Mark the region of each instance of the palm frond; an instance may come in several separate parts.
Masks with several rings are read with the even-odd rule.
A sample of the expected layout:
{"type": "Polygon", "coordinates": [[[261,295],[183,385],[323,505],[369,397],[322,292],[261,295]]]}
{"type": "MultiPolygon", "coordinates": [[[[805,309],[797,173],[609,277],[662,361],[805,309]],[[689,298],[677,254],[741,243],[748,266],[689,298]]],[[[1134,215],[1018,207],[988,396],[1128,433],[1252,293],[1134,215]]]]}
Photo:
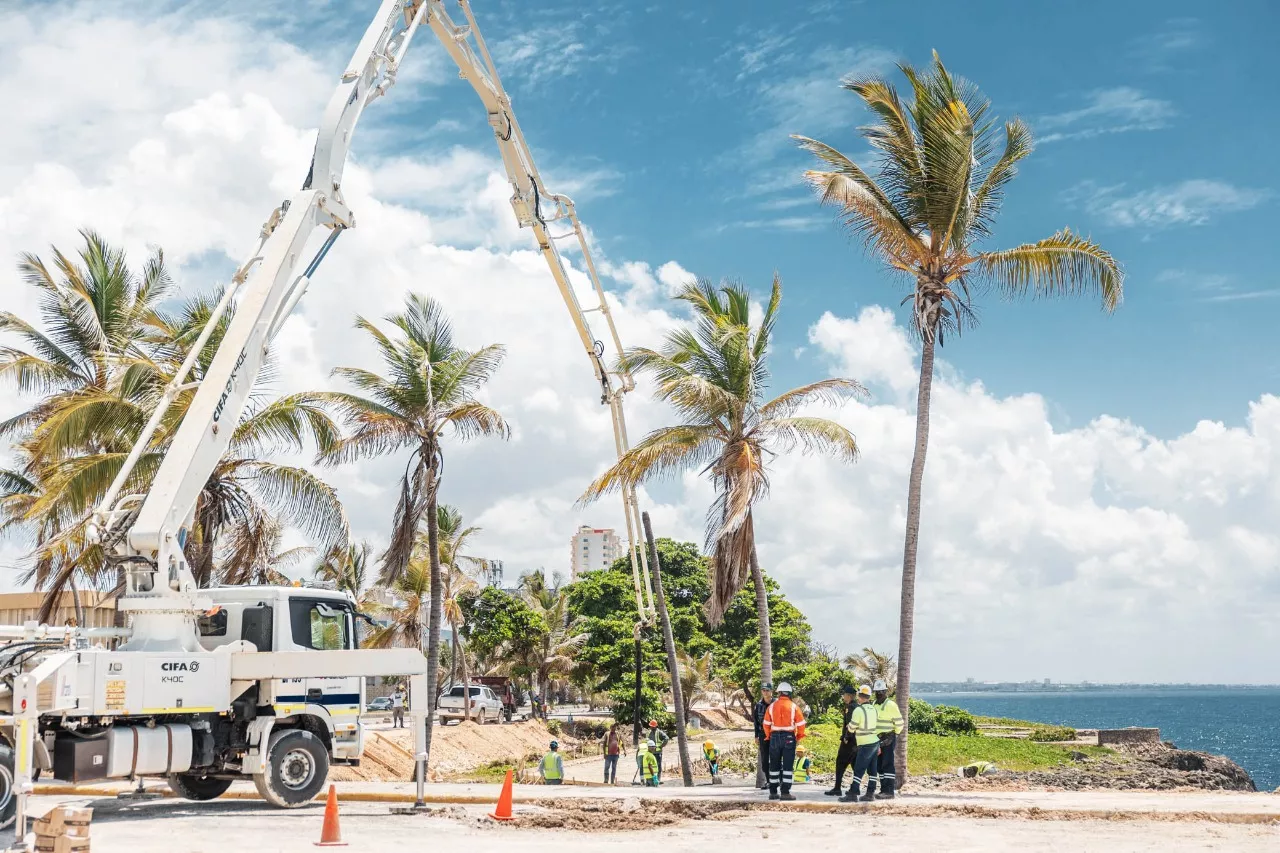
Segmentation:
{"type": "Polygon", "coordinates": [[[1067,229],[1063,230],[1038,242],[979,255],[976,260],[977,269],[992,280],[1007,297],[1045,297],[1086,294],[1099,294],[1104,310],[1112,311],[1121,303],[1123,295],[1123,272],[1117,261],[1098,244],[1067,229]]]}
{"type": "Polygon", "coordinates": [[[723,440],[718,431],[706,425],[681,425],[655,430],[624,454],[622,458],[591,484],[579,499],[578,505],[583,506],[598,499],[604,495],[655,478],[667,477],[686,470],[704,467],[714,460],[723,440]]]}
{"type": "Polygon", "coordinates": [[[848,429],[832,420],[815,417],[792,417],[771,419],[760,426],[758,436],[762,440],[769,441],[786,453],[799,447],[804,453],[819,453],[834,457],[839,461],[856,462],[859,452],[855,437],[848,429]]]}
{"type": "Polygon", "coordinates": [[[788,391],[761,405],[759,412],[761,421],[790,416],[805,405],[814,404],[818,405],[837,406],[850,399],[866,398],[869,392],[862,384],[853,379],[836,377],[817,381],[788,391]]]}

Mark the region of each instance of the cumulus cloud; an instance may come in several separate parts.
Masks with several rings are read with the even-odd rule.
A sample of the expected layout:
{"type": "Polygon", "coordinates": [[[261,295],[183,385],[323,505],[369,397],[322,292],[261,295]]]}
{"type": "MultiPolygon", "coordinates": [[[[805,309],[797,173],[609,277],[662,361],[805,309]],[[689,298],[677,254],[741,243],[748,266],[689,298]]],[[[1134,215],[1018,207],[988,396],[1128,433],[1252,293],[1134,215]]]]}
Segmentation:
{"type": "MultiPolygon", "coordinates": [[[[1280,547],[1273,521],[1280,510],[1280,398],[1254,400],[1242,427],[1205,422],[1183,436],[1161,440],[1135,424],[1105,416],[1067,432],[1052,427],[1046,400],[1035,394],[1001,397],[941,364],[935,394],[921,549],[916,673],[931,676],[1275,680],[1280,547]]],[[[587,360],[541,257],[514,222],[487,138],[439,157],[396,150],[358,135],[344,187],[360,226],[342,238],[275,343],[279,392],[329,386],[334,365],[377,366],[375,350],[351,325],[356,311],[376,319],[400,307],[406,290],[428,293],[443,302],[463,344],[506,343],[508,360],[485,395],[516,427],[512,441],[449,446],[444,495],[484,530],[475,547],[515,569],[567,569],[569,535],[578,523],[622,526],[613,500],[581,511],[573,501],[613,455],[611,427],[587,360]]],[[[0,70],[0,92],[10,103],[39,101],[41,114],[12,129],[0,196],[0,291],[6,307],[34,317],[34,305],[11,264],[21,250],[75,245],[75,228],[90,224],[137,254],[152,244],[166,247],[185,292],[212,285],[239,264],[267,213],[298,186],[310,153],[315,118],[333,77],[297,48],[217,19],[192,29],[94,11],[56,20],[58,43],[86,43],[110,31],[112,50],[81,71],[90,98],[61,70],[44,80],[12,62],[0,70]],[[158,66],[170,80],[145,99],[100,81],[145,79],[158,66]],[[259,46],[247,57],[236,45],[259,46]]],[[[817,638],[844,648],[894,648],[908,466],[913,448],[915,346],[892,310],[871,305],[852,317],[829,312],[812,321],[806,354],[816,369],[861,378],[878,396],[833,413],[857,433],[864,457],[852,467],[803,456],[776,460],[771,498],[759,509],[760,548],[767,567],[813,620],[817,638]]],[[[602,251],[611,307],[625,343],[651,343],[684,315],[664,298],[693,274],[676,259],[613,257],[602,251]]],[[[346,501],[355,536],[385,543],[403,457],[323,471],[346,501]]],[[[660,533],[699,541],[711,487],[691,474],[641,493],[660,533]]],[[[12,10],[0,22],[3,44],[52,43],[54,21],[12,10]]],[[[628,409],[633,441],[671,416],[640,389],[628,409]]],[[[11,541],[0,546],[0,561],[10,564],[17,552],[11,541]]],[[[575,287],[584,294],[588,279],[575,269],[575,287]]]]}

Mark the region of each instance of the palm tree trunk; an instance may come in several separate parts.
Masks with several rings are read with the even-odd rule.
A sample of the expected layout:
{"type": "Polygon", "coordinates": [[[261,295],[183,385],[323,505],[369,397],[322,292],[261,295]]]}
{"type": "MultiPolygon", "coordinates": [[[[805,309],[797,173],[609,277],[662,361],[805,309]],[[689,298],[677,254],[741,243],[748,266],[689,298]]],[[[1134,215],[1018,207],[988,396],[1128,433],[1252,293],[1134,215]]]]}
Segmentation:
{"type": "Polygon", "coordinates": [[[686,713],[672,629],[667,610],[661,575],[660,562],[653,535],[648,511],[642,513],[642,522],[649,552],[649,560],[659,619],[662,628],[672,689],[674,711],[676,720],[676,732],[684,786],[693,787],[691,764],[689,758],[686,730],[686,713]]]}
{"type": "Polygon", "coordinates": [[[469,679],[465,660],[461,655],[461,646],[459,641],[458,626],[456,622],[450,620],[452,640],[452,666],[451,683],[456,683],[459,671],[464,689],[464,719],[469,719],[471,714],[471,703],[469,689],[469,679]]]}
{"type": "Polygon", "coordinates": [[[762,572],[759,565],[756,548],[753,540],[750,555],[750,568],[755,591],[761,656],[761,678],[763,683],[773,683],[773,659],[767,593],[762,572]]]}
{"type": "Polygon", "coordinates": [[[427,471],[427,502],[426,506],[430,576],[430,607],[428,621],[427,652],[427,670],[428,712],[425,743],[426,753],[430,755],[434,719],[438,704],[438,676],[443,596],[440,580],[439,535],[437,512],[437,489],[436,472],[434,464],[427,471]]]}
{"type": "Polygon", "coordinates": [[[900,607],[900,636],[899,641],[896,700],[904,716],[903,733],[896,739],[895,760],[900,789],[907,781],[907,748],[909,733],[910,674],[914,623],[914,613],[918,539],[921,515],[922,482],[926,458],[929,431],[931,388],[934,366],[935,336],[932,329],[924,335],[919,383],[914,456],[910,473],[900,607]]]}

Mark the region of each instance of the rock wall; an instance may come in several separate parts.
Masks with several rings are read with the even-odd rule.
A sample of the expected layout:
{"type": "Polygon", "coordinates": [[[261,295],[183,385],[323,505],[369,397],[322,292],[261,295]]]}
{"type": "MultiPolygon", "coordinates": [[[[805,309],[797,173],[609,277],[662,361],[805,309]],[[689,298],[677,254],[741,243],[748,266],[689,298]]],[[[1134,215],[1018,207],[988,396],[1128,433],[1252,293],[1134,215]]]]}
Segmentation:
{"type": "Polygon", "coordinates": [[[1148,728],[1131,727],[1122,729],[1097,729],[1097,741],[1099,746],[1134,746],[1146,744],[1156,745],[1160,743],[1160,730],[1156,728],[1148,728]]]}

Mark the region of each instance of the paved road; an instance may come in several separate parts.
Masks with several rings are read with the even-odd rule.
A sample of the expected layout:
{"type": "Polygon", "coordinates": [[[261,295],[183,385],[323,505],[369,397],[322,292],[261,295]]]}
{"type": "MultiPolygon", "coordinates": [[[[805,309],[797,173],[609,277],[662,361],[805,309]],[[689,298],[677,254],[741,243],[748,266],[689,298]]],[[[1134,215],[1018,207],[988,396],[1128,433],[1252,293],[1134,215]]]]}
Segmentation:
{"type": "MultiPolygon", "coordinates": [[[[484,817],[487,807],[453,807],[451,816],[393,816],[385,804],[348,802],[341,809],[341,828],[349,850],[376,853],[398,850],[496,851],[518,849],[523,853],[565,853],[571,851],[618,853],[704,853],[708,850],[750,850],[754,853],[793,853],[797,850],[848,849],[861,841],[904,849],[964,851],[1017,850],[1130,851],[1208,850],[1257,851],[1280,849],[1280,830],[1277,826],[1140,820],[984,820],[947,816],[919,817],[897,816],[879,809],[858,810],[849,814],[737,813],[734,819],[690,821],[664,826],[645,825],[637,818],[635,832],[566,827],[543,829],[497,825],[484,817]]],[[[229,850],[281,853],[312,851],[322,823],[322,806],[283,812],[252,801],[231,800],[200,804],[164,800],[133,804],[81,799],[76,803],[93,805],[92,843],[94,851],[140,853],[225,853],[229,850]]],[[[33,811],[40,813],[55,803],[54,798],[37,797],[33,811]]],[[[567,806],[578,796],[563,796],[567,806]]]]}

